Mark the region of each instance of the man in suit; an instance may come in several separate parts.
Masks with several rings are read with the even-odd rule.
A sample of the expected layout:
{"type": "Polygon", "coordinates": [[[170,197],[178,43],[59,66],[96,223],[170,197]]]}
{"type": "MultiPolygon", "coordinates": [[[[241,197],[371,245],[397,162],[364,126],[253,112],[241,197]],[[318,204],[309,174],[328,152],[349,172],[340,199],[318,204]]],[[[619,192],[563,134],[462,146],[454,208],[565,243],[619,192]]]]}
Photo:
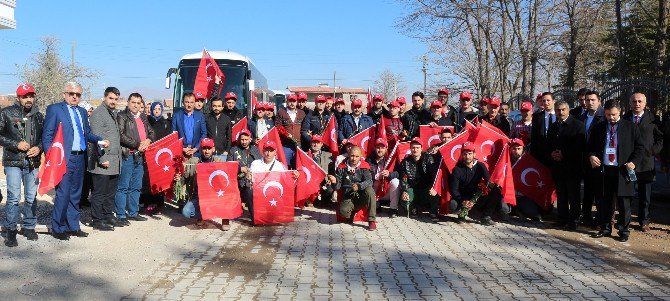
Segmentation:
{"type": "Polygon", "coordinates": [[[549,165],[555,183],[556,183],[558,213],[558,221],[557,226],[562,227],[569,231],[576,230],[580,215],[580,201],[581,157],[586,140],[585,135],[585,130],[582,122],[569,115],[569,107],[566,101],[557,101],[555,107],[556,116],[558,121],[550,125],[547,136],[549,145],[548,150],[550,153],[544,157],[551,157],[551,165],[549,165]]]}
{"type": "Polygon", "coordinates": [[[80,229],[80,210],[79,206],[86,163],[86,141],[105,148],[109,147],[109,141],[102,138],[92,133],[90,129],[86,110],[78,106],[82,92],[82,88],[77,82],[67,82],[63,93],[64,101],[47,106],[42,138],[42,146],[46,151],[50,148],[59,125],[62,124],[64,142],[63,146],[67,170],[61,181],[57,186],[52,215],[52,235],[59,240],[69,240],[70,236],[87,237],[89,234],[80,229]]]}
{"type": "MultiPolygon", "coordinates": [[[[597,223],[592,216],[592,209],[595,198],[595,191],[597,183],[595,181],[600,171],[598,168],[592,168],[587,156],[585,154],[582,160],[584,175],[584,189],[582,203],[582,222],[588,226],[594,227],[597,223]]],[[[584,123],[586,139],[588,141],[593,128],[595,125],[604,120],[604,110],[601,104],[601,100],[599,94],[594,91],[586,91],[584,95],[585,111],[579,119],[584,123]]],[[[597,202],[595,207],[598,207],[597,202]]]]}
{"type": "Polygon", "coordinates": [[[554,123],[556,119],[554,108],[554,103],[553,94],[550,92],[543,92],[537,101],[541,108],[542,109],[533,114],[532,120],[530,152],[532,156],[536,158],[546,166],[550,166],[552,159],[546,155],[552,153],[548,148],[548,138],[547,133],[550,125],[554,123]]]}
{"type": "Polygon", "coordinates": [[[629,173],[639,165],[644,151],[644,147],[639,129],[630,121],[621,118],[621,106],[618,101],[610,100],[604,106],[606,120],[597,124],[594,128],[590,136],[587,149],[592,168],[599,168],[602,172],[599,176],[602,185],[598,185],[596,196],[600,201],[600,205],[598,209],[598,216],[600,231],[594,235],[595,238],[611,236],[612,230],[611,219],[614,213],[614,200],[618,209],[617,228],[620,242],[628,241],[629,234],[629,227],[631,216],[630,202],[634,192],[634,183],[629,177],[629,173]]]}
{"type": "Polygon", "coordinates": [[[589,90],[585,88],[581,88],[577,93],[578,105],[574,107],[574,108],[570,110],[570,115],[574,117],[575,118],[579,118],[587,111],[586,104],[586,94],[589,90]]]}
{"type": "Polygon", "coordinates": [[[183,138],[183,152],[186,157],[190,157],[194,155],[198,156],[199,155],[198,151],[200,147],[200,143],[201,139],[207,137],[207,128],[205,119],[203,113],[195,110],[195,95],[189,92],[184,94],[182,98],[184,108],[175,112],[172,119],[172,127],[173,131],[177,131],[179,138],[183,138]]]}
{"type": "Polygon", "coordinates": [[[630,106],[631,110],[624,115],[623,119],[632,121],[638,127],[644,146],[644,151],[641,157],[640,164],[635,167],[637,180],[638,211],[638,221],[643,232],[649,232],[649,211],[651,199],[651,186],[655,179],[655,156],[661,153],[663,145],[663,134],[658,128],[655,123],[655,117],[649,110],[645,110],[647,101],[644,93],[634,93],[630,98],[630,106]]]}
{"type": "Polygon", "coordinates": [[[90,126],[93,133],[109,140],[111,145],[106,149],[102,150],[95,148],[88,149],[88,169],[92,176],[93,187],[91,201],[91,210],[92,220],[91,227],[103,231],[113,231],[115,226],[117,226],[114,216],[114,203],[121,167],[121,149],[119,128],[116,119],[117,113],[115,109],[121,92],[116,87],[108,87],[104,93],[103,103],[96,108],[92,113],[90,119],[90,126]]]}

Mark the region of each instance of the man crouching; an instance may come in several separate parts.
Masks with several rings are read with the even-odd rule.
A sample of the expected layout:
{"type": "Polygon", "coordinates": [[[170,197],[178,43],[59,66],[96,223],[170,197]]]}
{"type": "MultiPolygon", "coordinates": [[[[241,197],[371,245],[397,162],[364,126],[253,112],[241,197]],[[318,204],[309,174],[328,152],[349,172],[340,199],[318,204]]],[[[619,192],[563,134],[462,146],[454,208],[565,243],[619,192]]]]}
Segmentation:
{"type": "Polygon", "coordinates": [[[375,193],[371,186],[373,182],[371,172],[367,163],[362,160],[362,152],[359,146],[354,146],[350,149],[348,158],[338,166],[335,172],[335,176],[329,176],[334,188],[342,193],[342,200],[339,205],[338,211],[340,215],[346,218],[352,224],[355,215],[361,208],[368,208],[368,219],[369,225],[368,230],[372,231],[376,230],[376,223],[375,219],[376,207],[376,198],[375,193]]]}

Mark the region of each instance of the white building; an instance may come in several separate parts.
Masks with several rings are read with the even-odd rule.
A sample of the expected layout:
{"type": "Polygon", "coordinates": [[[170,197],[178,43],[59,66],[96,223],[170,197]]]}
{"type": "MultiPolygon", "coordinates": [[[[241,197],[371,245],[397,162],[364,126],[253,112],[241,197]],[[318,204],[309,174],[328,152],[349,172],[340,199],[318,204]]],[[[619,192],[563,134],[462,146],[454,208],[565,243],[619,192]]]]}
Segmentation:
{"type": "Polygon", "coordinates": [[[14,10],[16,6],[16,0],[0,0],[0,29],[16,29],[16,22],[14,18],[14,10]]]}

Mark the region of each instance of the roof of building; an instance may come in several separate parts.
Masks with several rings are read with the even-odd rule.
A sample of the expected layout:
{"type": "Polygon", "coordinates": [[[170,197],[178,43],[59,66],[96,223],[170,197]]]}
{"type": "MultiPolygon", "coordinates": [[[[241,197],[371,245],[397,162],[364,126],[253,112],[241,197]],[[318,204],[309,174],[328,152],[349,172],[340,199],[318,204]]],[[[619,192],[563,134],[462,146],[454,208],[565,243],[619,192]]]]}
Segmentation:
{"type": "Polygon", "coordinates": [[[359,94],[363,94],[367,93],[367,90],[362,88],[348,88],[336,87],[334,90],[333,87],[325,86],[308,87],[294,86],[290,86],[287,88],[290,92],[297,93],[295,92],[316,93],[320,93],[324,94],[333,93],[340,93],[359,94]]]}

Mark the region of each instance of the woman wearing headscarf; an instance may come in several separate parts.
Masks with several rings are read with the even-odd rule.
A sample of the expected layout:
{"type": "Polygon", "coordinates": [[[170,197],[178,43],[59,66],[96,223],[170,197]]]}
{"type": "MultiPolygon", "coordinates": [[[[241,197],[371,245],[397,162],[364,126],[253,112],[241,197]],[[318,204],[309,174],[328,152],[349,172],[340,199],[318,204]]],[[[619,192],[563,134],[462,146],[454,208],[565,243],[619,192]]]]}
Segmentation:
{"type": "MultiPolygon", "coordinates": [[[[156,141],[163,138],[172,132],[171,122],[163,116],[163,105],[158,101],[151,104],[150,109],[150,114],[148,117],[149,125],[154,131],[156,141]]],[[[149,188],[148,172],[145,164],[144,182],[142,194],[145,201],[145,214],[151,215],[159,213],[164,203],[164,194],[151,195],[149,188]]]]}

